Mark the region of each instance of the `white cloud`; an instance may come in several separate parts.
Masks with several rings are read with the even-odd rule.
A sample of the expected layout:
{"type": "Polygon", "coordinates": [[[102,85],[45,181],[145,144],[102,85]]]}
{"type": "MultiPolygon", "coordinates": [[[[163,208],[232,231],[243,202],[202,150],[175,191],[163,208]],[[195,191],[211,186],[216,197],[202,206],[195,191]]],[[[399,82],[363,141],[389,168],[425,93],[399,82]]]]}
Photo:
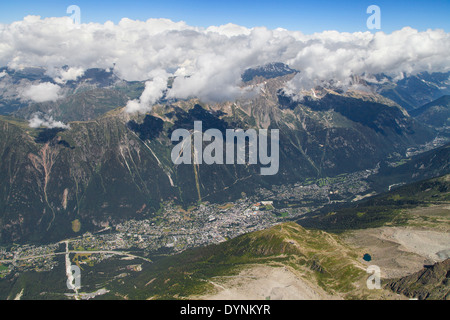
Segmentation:
{"type": "Polygon", "coordinates": [[[60,121],[55,121],[52,116],[44,115],[43,115],[41,119],[41,113],[35,113],[31,119],[29,121],[29,126],[32,128],[38,128],[42,127],[51,128],[60,128],[67,129],[70,127],[69,126],[60,121]]]}
{"type": "Polygon", "coordinates": [[[75,80],[83,75],[85,71],[84,68],[80,67],[69,67],[67,68],[58,68],[47,70],[46,74],[50,76],[58,83],[63,84],[71,80],[75,80]]]}
{"type": "Polygon", "coordinates": [[[34,102],[38,102],[54,101],[60,98],[60,92],[61,88],[58,85],[47,82],[43,82],[45,83],[33,84],[23,89],[20,93],[21,98],[26,100],[30,100],[34,102]]]}
{"type": "Polygon", "coordinates": [[[246,35],[248,36],[251,32],[251,30],[245,27],[237,25],[230,23],[228,23],[228,24],[220,26],[211,26],[206,29],[207,32],[218,33],[216,34],[224,35],[230,37],[242,35],[246,35]]]}
{"type": "Polygon", "coordinates": [[[159,100],[163,95],[165,90],[167,89],[168,75],[164,70],[158,70],[152,73],[153,79],[145,83],[145,88],[139,99],[128,101],[125,110],[130,113],[136,113],[134,112],[145,113],[151,111],[152,107],[158,99],[159,100]]]}
{"type": "Polygon", "coordinates": [[[82,70],[94,67],[109,68],[115,64],[115,72],[126,80],[152,80],[147,83],[145,95],[127,106],[128,110],[144,110],[161,96],[166,75],[159,77],[154,75],[156,69],[176,77],[168,96],[182,98],[196,96],[205,101],[220,101],[234,99],[241,95],[240,76],[246,68],[273,62],[282,62],[300,71],[288,86],[288,92],[298,93],[303,89],[308,90],[331,79],[344,88],[350,84],[350,76],[383,73],[395,77],[426,71],[450,71],[450,34],[440,30],[429,30],[422,32],[407,27],[389,34],[378,32],[374,34],[369,32],[343,33],[327,31],[310,35],[283,29],[271,30],[261,27],[251,29],[231,24],[201,28],[189,26],[183,22],[175,22],[165,19],[150,19],[146,21],[123,19],[117,24],[111,22],[82,24],[75,28],[68,17],[42,19],[35,16],[29,16],[20,21],[0,26],[0,64],[15,68],[26,66],[43,66],[53,71],[67,64],[71,68],[64,72],[52,74],[56,81],[62,83],[81,74],[82,70]]]}

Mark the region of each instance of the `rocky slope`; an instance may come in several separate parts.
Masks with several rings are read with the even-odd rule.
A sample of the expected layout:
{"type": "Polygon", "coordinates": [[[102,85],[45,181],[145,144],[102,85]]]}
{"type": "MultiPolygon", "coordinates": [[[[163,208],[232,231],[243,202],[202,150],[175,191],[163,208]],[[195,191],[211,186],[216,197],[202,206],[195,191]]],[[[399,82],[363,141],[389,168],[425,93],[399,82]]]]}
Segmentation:
{"type": "Polygon", "coordinates": [[[416,298],[420,300],[450,300],[450,259],[446,259],[445,261],[436,263],[435,265],[425,267],[421,270],[411,275],[396,279],[389,280],[384,287],[389,289],[397,293],[400,293],[411,298],[416,298]]]}

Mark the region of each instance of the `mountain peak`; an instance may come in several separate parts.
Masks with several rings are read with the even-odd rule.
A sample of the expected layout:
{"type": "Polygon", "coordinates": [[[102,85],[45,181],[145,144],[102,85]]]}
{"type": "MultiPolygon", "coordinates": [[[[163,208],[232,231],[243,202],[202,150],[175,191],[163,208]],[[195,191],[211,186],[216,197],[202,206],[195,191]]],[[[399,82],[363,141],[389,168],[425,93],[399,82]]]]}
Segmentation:
{"type": "Polygon", "coordinates": [[[244,82],[248,82],[252,80],[256,77],[262,77],[266,79],[269,79],[278,77],[283,76],[288,74],[297,73],[298,71],[290,68],[289,66],[283,63],[277,62],[273,62],[275,63],[270,63],[265,65],[247,69],[242,75],[242,79],[244,82]]]}

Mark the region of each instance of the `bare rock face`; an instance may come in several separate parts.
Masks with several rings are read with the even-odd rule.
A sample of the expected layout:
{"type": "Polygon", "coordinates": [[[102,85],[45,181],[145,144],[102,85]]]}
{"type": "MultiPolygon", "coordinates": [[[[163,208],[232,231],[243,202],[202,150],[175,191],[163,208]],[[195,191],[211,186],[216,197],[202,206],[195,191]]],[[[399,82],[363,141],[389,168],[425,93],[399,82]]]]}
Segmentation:
{"type": "Polygon", "coordinates": [[[450,300],[450,258],[430,266],[426,266],[421,270],[413,274],[397,279],[390,280],[384,287],[393,291],[407,296],[411,298],[417,298],[420,300],[450,300]]]}

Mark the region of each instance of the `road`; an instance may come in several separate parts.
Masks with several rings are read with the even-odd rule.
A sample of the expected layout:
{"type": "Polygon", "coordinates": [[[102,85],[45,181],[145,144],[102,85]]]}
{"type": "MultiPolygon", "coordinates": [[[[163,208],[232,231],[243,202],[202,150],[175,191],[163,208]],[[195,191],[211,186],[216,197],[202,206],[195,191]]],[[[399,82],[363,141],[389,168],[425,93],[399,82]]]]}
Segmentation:
{"type": "MultiPolygon", "coordinates": [[[[78,254],[102,254],[100,253],[106,254],[121,255],[144,260],[148,262],[152,262],[150,259],[122,251],[111,251],[105,250],[91,251],[87,251],[69,250],[68,253],[71,254],[71,253],[78,254]]],[[[40,255],[28,256],[17,258],[0,260],[0,263],[13,263],[16,261],[26,260],[33,259],[41,258],[50,257],[58,255],[64,255],[67,253],[65,252],[55,252],[53,253],[46,254],[40,255]]]]}

